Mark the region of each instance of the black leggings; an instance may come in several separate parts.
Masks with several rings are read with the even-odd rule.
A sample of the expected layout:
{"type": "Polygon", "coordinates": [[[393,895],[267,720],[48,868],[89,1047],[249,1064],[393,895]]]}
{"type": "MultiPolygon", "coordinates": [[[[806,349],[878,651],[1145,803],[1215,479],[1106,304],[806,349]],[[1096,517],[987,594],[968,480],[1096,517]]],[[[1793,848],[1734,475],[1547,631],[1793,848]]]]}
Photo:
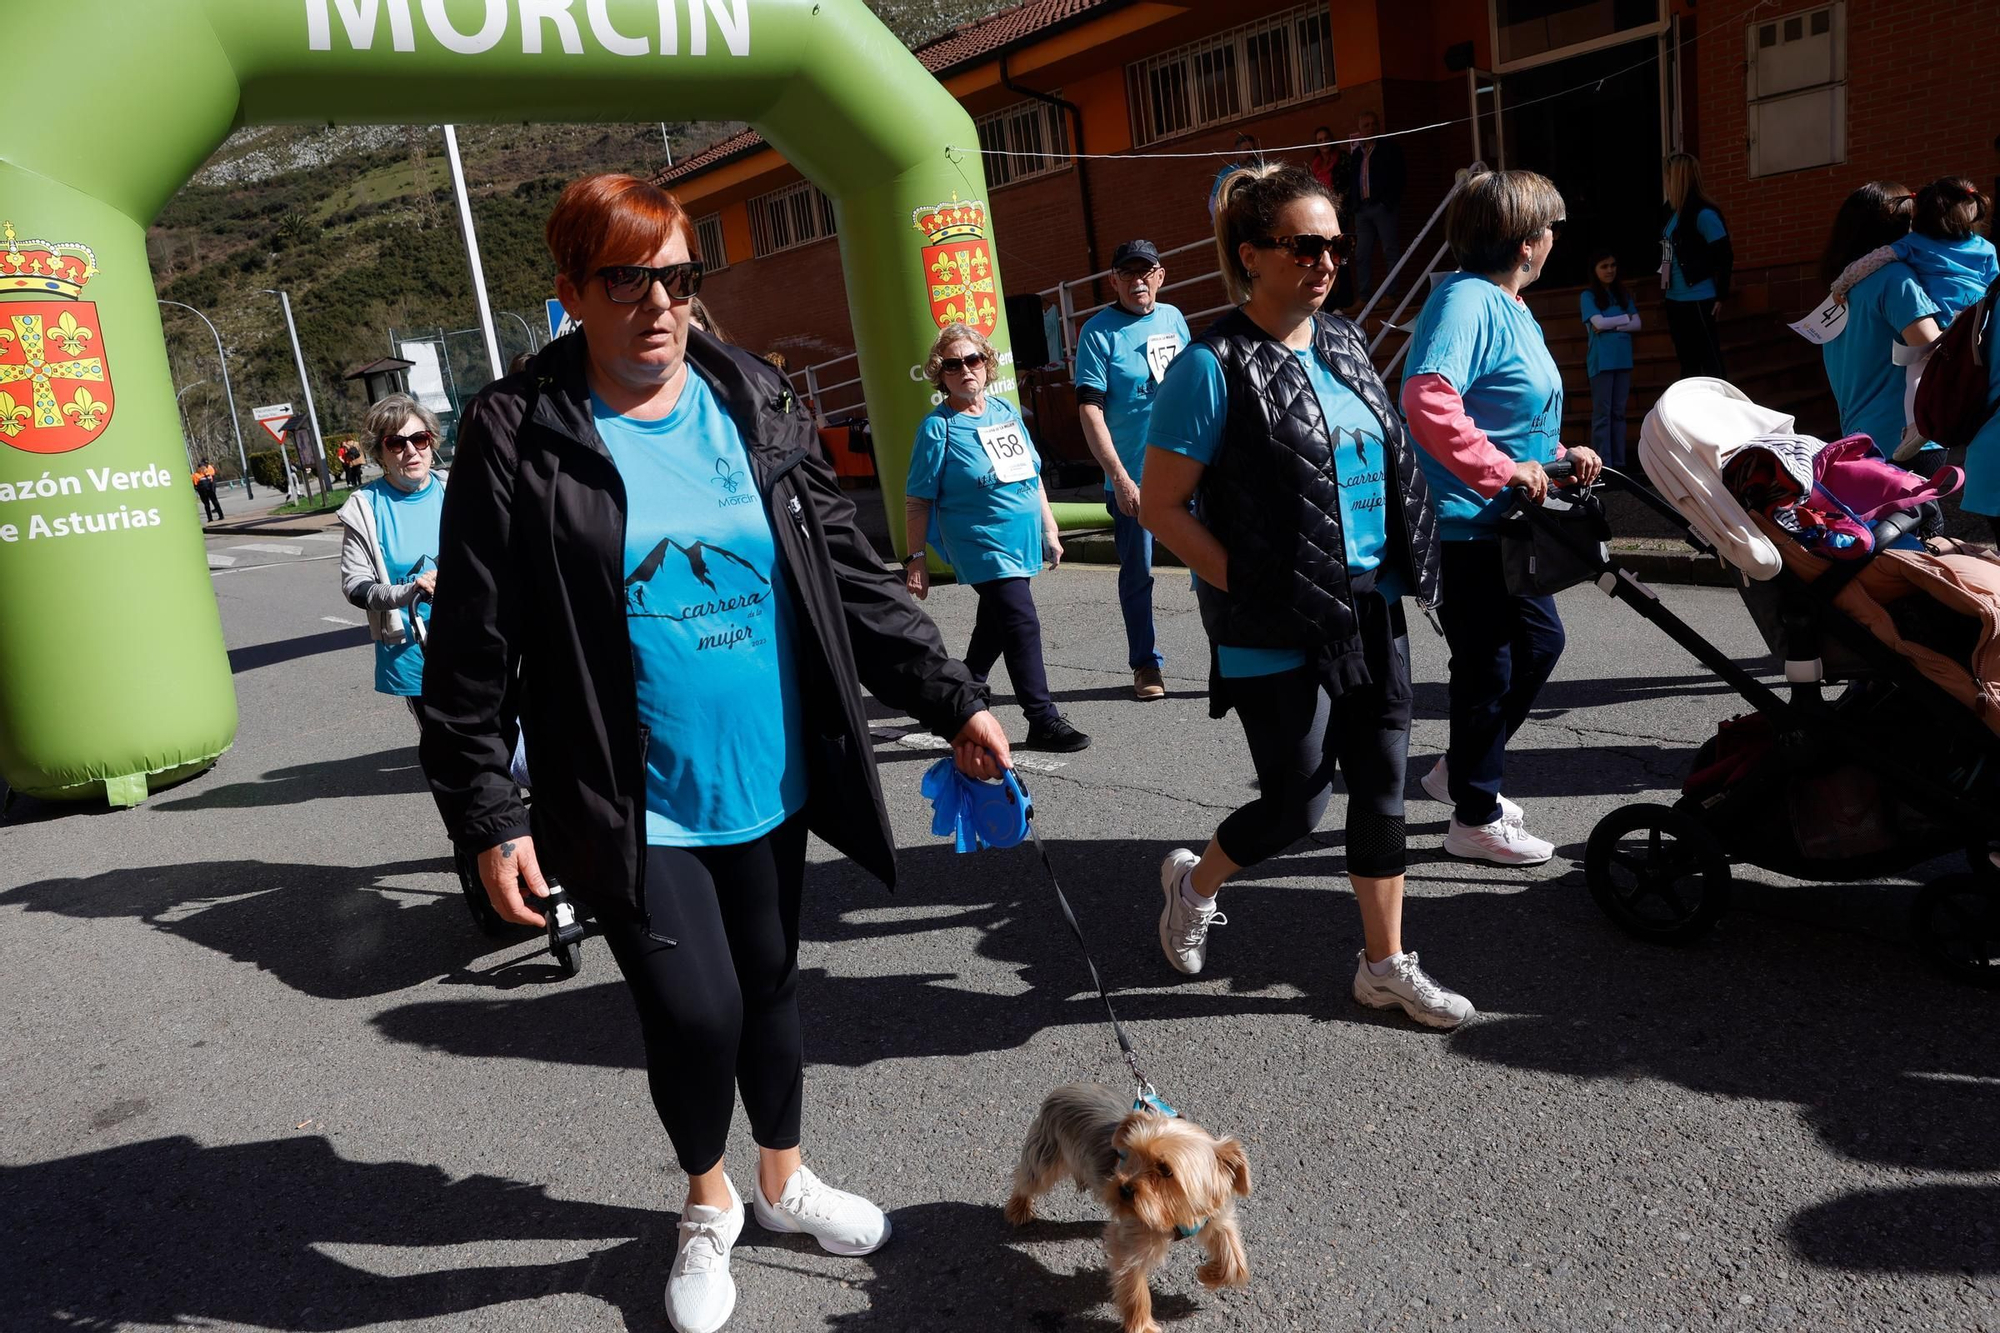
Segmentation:
{"type": "Polygon", "coordinates": [[[1337,767],[1347,786],[1346,850],[1349,875],[1385,879],[1403,874],[1406,867],[1404,790],[1411,712],[1407,637],[1394,640],[1388,681],[1329,695],[1313,668],[1229,681],[1229,702],[1240,718],[1259,781],[1260,797],[1225,817],[1215,836],[1225,855],[1239,866],[1251,866],[1279,853],[1315,829],[1329,801],[1337,767]]]}
{"type": "Polygon", "coordinates": [[[635,1000],[644,1037],[651,1095],[683,1169],[692,1176],[705,1173],[721,1161],[739,1086],[756,1144],[775,1150],[799,1144],[803,1074],[802,1032],[797,997],[800,901],[805,859],[805,819],[797,815],[773,832],[750,843],[724,847],[647,847],[644,891],[652,932],[636,923],[605,921],[604,933],[635,1000]]]}
{"type": "Polygon", "coordinates": [[[971,585],[979,598],[974,628],[963,662],[982,683],[996,662],[1004,657],[1017,700],[1031,726],[1050,723],[1059,715],[1046,681],[1040,624],[1028,577],[1006,577],[971,585]]]}
{"type": "Polygon", "coordinates": [[[1726,378],[1718,332],[1713,310],[1714,300],[1689,301],[1669,299],[1663,302],[1670,334],[1676,351],[1682,377],[1703,376],[1726,378]]]}

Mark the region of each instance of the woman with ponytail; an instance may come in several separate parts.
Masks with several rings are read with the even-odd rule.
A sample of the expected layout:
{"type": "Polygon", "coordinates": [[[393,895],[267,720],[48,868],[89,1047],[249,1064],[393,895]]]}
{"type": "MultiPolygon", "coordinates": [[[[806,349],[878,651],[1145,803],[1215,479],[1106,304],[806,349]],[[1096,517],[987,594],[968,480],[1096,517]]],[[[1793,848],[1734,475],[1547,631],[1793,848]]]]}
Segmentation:
{"type": "Polygon", "coordinates": [[[1402,595],[1413,594],[1428,611],[1438,601],[1439,557],[1425,479],[1358,328],[1322,308],[1353,245],[1340,230],[1331,193],[1311,172],[1294,165],[1261,164],[1229,173],[1218,186],[1215,224],[1218,265],[1236,310],[1222,317],[1173,362],[1154,397],[1140,521],[1194,571],[1202,621],[1211,641],[1211,715],[1237,712],[1257,773],[1259,796],[1227,817],[1202,855],[1176,848],[1161,866],[1160,942],[1173,967],[1200,972],[1222,883],[1312,833],[1329,801],[1336,767],[1348,789],[1345,851],[1364,930],[1351,991],[1359,1004],[1400,1010],[1429,1027],[1454,1028],[1474,1012],[1468,1001],[1429,978],[1400,937],[1405,864],[1404,784],[1412,697],[1402,595]]]}

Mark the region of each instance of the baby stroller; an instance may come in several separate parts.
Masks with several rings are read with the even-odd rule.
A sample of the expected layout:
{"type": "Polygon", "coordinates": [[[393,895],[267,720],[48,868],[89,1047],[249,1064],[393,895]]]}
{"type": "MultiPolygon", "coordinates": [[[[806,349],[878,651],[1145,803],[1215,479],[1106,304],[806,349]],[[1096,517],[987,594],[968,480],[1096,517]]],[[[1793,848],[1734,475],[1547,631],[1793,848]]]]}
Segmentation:
{"type": "Polygon", "coordinates": [[[1943,611],[1920,596],[1905,609],[1957,641],[1949,653],[1895,645],[1908,616],[1857,618],[1859,581],[1875,561],[1935,574],[1936,555],[1908,550],[1922,510],[1895,508],[1853,533],[1841,559],[1823,559],[1798,546],[1791,532],[1735,502],[1721,474],[1723,461],[1756,438],[1791,435],[1792,418],[1757,407],[1730,384],[1698,377],[1672,385],[1643,423],[1639,453],[1648,473],[1674,501],[1609,468],[1603,484],[1630,493],[1672,523],[1697,551],[1722,555],[1767,646],[1784,665],[1784,693],[1746,671],[1681,619],[1593,538],[1605,535],[1600,498],[1567,493],[1573,507],[1595,512],[1598,532],[1563,512],[1520,503],[1502,529],[1544,551],[1544,563],[1571,562],[1571,582],[1591,581],[1658,627],[1747,700],[1756,713],[1728,721],[1698,752],[1680,800],[1622,806],[1599,821],[1585,846],[1585,881],[1599,907],[1628,934],[1657,943],[1690,943],[1703,937],[1730,905],[1733,864],[1747,864],[1810,882],[1860,881],[1898,873],[1948,854],[1965,856],[1966,868],[1924,885],[1911,907],[1911,935],[1930,960],[1963,981],[2000,985],[2000,713],[1995,691],[1961,665],[1968,656],[1991,664],[2000,626],[1943,611]]]}

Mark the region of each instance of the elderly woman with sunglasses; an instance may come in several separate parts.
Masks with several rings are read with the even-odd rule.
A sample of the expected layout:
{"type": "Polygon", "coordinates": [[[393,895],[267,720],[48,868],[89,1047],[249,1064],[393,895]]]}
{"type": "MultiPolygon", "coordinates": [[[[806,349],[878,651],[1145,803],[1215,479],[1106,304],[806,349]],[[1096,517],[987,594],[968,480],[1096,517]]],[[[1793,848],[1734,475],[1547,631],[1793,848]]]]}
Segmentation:
{"type": "Polygon", "coordinates": [[[1218,265],[1236,310],[1222,317],[1171,363],[1151,410],[1140,520],[1195,572],[1199,610],[1212,646],[1211,713],[1237,712],[1256,772],[1258,797],[1225,817],[1203,854],[1174,849],[1160,867],[1159,941],[1171,965],[1186,973],[1203,970],[1210,928],[1225,922],[1214,901],[1223,882],[1313,833],[1330,800],[1336,769],[1346,784],[1346,865],[1363,924],[1351,993],[1363,1006],[1400,1009],[1423,1025],[1450,1029],[1471,1015],[1471,1004],[1429,977],[1401,937],[1405,876],[1404,781],[1412,703],[1403,594],[1433,606],[1438,598],[1438,558],[1427,486],[1358,327],[1323,308],[1353,244],[1339,229],[1331,190],[1301,166],[1262,165],[1234,172],[1222,182],[1215,227],[1218,265]]]}
{"type": "Polygon", "coordinates": [[[997,359],[981,332],[959,322],[941,329],[924,368],[944,399],[919,426],[906,477],[906,586],[913,597],[928,597],[927,545],[933,546],[978,597],[976,621],[963,661],[981,682],[1002,658],[1028,723],[1025,748],[1068,753],[1088,748],[1091,739],[1060,714],[1049,691],[1043,661],[1041,627],[1029,582],[1043,567],[1060,562],[1062,547],[1040,478],[1041,462],[1017,410],[987,389],[997,359]]]}
{"type": "Polygon", "coordinates": [[[1521,807],[1501,795],[1506,744],[1524,721],[1566,644],[1553,597],[1512,595],[1506,586],[1496,528],[1518,495],[1540,505],[1550,490],[1545,465],[1567,456],[1580,483],[1594,480],[1602,466],[1594,450],[1562,446],[1563,385],[1540,326],[1519,293],[1540,277],[1564,220],[1564,201],[1549,179],[1528,171],[1481,172],[1463,181],[1447,215],[1447,239],[1460,267],[1432,291],[1417,322],[1400,399],[1436,504],[1442,549],[1444,601],[1439,613],[1450,650],[1448,751],[1421,779],[1425,793],[1454,807],[1443,846],[1448,854],[1505,866],[1537,865],[1551,858],[1554,846],[1528,832],[1521,807]]]}
{"type": "Polygon", "coordinates": [[[375,687],[379,692],[404,698],[415,716],[423,685],[426,630],[437,582],[437,565],[446,474],[431,466],[441,427],[429,409],[399,393],[373,404],[363,421],[367,451],[385,475],[352,493],[337,514],[343,529],[340,572],[343,596],[366,614],[376,649],[375,687]]]}
{"type": "Polygon", "coordinates": [[[869,1199],[825,1185],[802,1161],[803,1049],[798,948],[809,829],[885,881],[894,877],[894,849],[862,701],[862,687],[951,740],[962,771],[990,779],[1009,763],[1007,743],[975,683],[858,529],[855,511],[815,449],[812,425],[780,372],[692,326],[691,303],[703,277],[692,220],[674,196],[636,177],[606,174],[575,181],[561,195],[545,227],[560,300],[580,325],[468,404],[444,524],[442,570],[423,705],[423,767],[454,840],[475,849],[492,905],[507,920],[539,926],[547,871],[594,912],[638,1011],[651,1095],[688,1185],[666,1289],[666,1316],[679,1333],[710,1333],[727,1322],[737,1297],[728,1262],[748,1211],[723,1162],[739,1092],[757,1151],[750,1204],[765,1231],[807,1235],[834,1255],[868,1255],[889,1239],[889,1219],[869,1199]],[[517,710],[535,773],[533,833],[510,775],[506,725],[517,710]]]}

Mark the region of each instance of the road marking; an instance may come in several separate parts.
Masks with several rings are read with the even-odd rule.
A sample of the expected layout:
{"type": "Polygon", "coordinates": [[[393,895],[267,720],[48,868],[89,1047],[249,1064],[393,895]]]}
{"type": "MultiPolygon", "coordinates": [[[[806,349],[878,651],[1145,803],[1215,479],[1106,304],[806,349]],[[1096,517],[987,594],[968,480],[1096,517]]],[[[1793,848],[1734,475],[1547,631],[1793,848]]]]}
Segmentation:
{"type": "Polygon", "coordinates": [[[213,569],[231,566],[237,563],[236,557],[221,555],[214,553],[207,553],[208,566],[213,569]]]}
{"type": "Polygon", "coordinates": [[[303,534],[297,536],[294,540],[304,542],[332,542],[342,540],[338,534],[327,532],[303,534]]]}
{"type": "Polygon", "coordinates": [[[246,551],[293,556],[303,555],[306,549],[298,545],[270,543],[249,543],[230,546],[226,549],[234,551],[246,551]]]}
{"type": "MultiPolygon", "coordinates": [[[[916,750],[949,753],[951,749],[949,743],[925,731],[913,731],[894,738],[898,746],[916,750]]],[[[1038,756],[1023,754],[1016,750],[1013,756],[1014,765],[1019,768],[1046,773],[1052,773],[1066,766],[1068,761],[1042,758],[1038,756]]]]}
{"type": "Polygon", "coordinates": [[[226,569],[210,568],[213,577],[268,568],[289,567],[296,564],[335,560],[342,558],[337,553],[320,556],[312,556],[290,561],[271,561],[248,565],[238,569],[226,569]]]}
{"type": "Polygon", "coordinates": [[[323,616],[319,619],[325,622],[346,626],[358,626],[363,625],[365,621],[333,616],[323,616]]]}

